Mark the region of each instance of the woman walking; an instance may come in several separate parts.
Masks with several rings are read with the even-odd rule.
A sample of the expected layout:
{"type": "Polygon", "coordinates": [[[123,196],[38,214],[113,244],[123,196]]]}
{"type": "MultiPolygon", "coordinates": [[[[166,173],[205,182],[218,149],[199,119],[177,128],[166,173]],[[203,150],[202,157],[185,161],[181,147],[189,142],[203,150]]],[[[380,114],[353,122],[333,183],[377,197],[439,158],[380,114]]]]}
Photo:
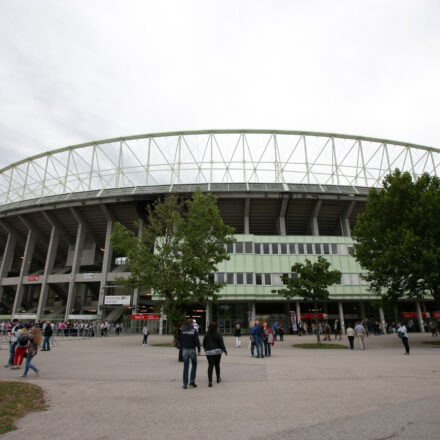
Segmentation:
{"type": "Polygon", "coordinates": [[[235,327],[234,334],[234,335],[236,339],[236,348],[240,348],[241,344],[241,331],[240,324],[237,323],[235,327]]]}
{"type": "Polygon", "coordinates": [[[42,343],[43,339],[41,331],[36,327],[31,330],[28,336],[29,341],[29,345],[27,349],[27,355],[25,363],[25,369],[21,377],[26,377],[29,369],[33,370],[38,377],[39,371],[31,362],[33,358],[37,355],[39,345],[42,343]]]}
{"type": "Polygon", "coordinates": [[[203,345],[208,362],[208,375],[209,387],[212,387],[212,375],[214,367],[216,372],[217,383],[221,382],[220,372],[220,368],[221,354],[223,351],[227,356],[227,353],[222,336],[218,333],[217,328],[217,324],[213,321],[209,326],[208,330],[203,340],[203,345]]]}
{"type": "Polygon", "coordinates": [[[23,362],[24,356],[24,354],[27,350],[28,341],[27,337],[28,331],[26,328],[24,328],[20,330],[18,338],[17,345],[15,352],[14,361],[14,366],[11,367],[11,369],[19,369],[21,366],[23,362]]]}
{"type": "Polygon", "coordinates": [[[397,332],[398,332],[398,336],[402,339],[402,342],[405,348],[406,353],[404,354],[409,355],[410,353],[410,348],[408,342],[408,338],[406,326],[402,323],[399,322],[397,332]]]}

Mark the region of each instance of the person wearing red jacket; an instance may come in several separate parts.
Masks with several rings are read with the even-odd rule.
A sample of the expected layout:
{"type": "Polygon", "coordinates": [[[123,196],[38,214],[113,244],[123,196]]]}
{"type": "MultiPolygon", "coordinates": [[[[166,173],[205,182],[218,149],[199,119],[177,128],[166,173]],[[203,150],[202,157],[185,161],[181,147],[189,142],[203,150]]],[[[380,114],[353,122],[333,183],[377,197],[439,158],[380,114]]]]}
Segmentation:
{"type": "Polygon", "coordinates": [[[274,336],[272,332],[266,322],[263,323],[263,328],[264,332],[263,339],[265,355],[266,356],[270,357],[271,355],[271,348],[274,344],[274,336]]]}

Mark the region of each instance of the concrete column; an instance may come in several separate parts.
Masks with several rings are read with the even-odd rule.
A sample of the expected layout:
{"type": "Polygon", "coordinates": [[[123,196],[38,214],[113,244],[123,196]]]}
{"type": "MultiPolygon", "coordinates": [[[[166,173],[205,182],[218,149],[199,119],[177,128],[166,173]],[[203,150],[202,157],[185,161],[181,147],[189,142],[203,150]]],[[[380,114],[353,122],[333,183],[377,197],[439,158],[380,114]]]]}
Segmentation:
{"type": "Polygon", "coordinates": [[[314,206],[309,223],[309,229],[311,230],[311,234],[314,236],[319,236],[318,216],[322,204],[322,200],[317,200],[314,206]]]}
{"type": "Polygon", "coordinates": [[[360,302],[360,313],[361,321],[365,322],[366,318],[365,311],[365,304],[362,302],[360,302]]]}
{"type": "Polygon", "coordinates": [[[162,335],[163,333],[163,307],[160,308],[160,312],[159,329],[159,335],[162,335]]]}
{"type": "Polygon", "coordinates": [[[255,322],[256,318],[256,306],[255,302],[253,303],[252,304],[252,309],[253,319],[255,322]]]}
{"type": "Polygon", "coordinates": [[[3,294],[4,287],[2,285],[2,281],[7,275],[11,268],[13,260],[16,241],[15,237],[12,233],[8,233],[8,237],[1,262],[0,267],[0,302],[3,294]]]}
{"type": "Polygon", "coordinates": [[[18,313],[18,310],[21,305],[23,294],[24,288],[23,283],[24,277],[28,275],[35,247],[36,241],[36,232],[29,228],[27,236],[26,244],[20,271],[19,282],[17,286],[12,313],[13,315],[18,313]]]}
{"type": "MultiPolygon", "coordinates": [[[[133,291],[132,308],[132,314],[136,314],[139,302],[139,288],[135,288],[133,291]]],[[[142,238],[143,230],[143,225],[142,220],[139,220],[138,231],[138,238],[142,238]]]]}
{"type": "Polygon", "coordinates": [[[382,325],[383,330],[383,334],[386,334],[385,321],[384,312],[382,307],[380,308],[379,309],[379,315],[380,321],[382,325]]]}
{"type": "Polygon", "coordinates": [[[208,301],[206,305],[205,316],[205,326],[206,332],[212,319],[211,314],[211,303],[208,301]]]}
{"type": "Polygon", "coordinates": [[[297,322],[302,321],[301,318],[301,308],[300,303],[298,300],[296,303],[296,308],[297,322]]]}
{"type": "Polygon", "coordinates": [[[343,213],[341,217],[341,225],[342,235],[350,237],[351,235],[351,230],[349,220],[350,215],[351,215],[356,203],[357,202],[353,201],[348,204],[343,213]]]}
{"type": "Polygon", "coordinates": [[[286,234],[286,226],[285,217],[287,209],[288,203],[289,198],[283,198],[281,205],[279,217],[279,228],[278,228],[280,236],[285,236],[286,234]]]}
{"type": "Polygon", "coordinates": [[[423,324],[424,322],[422,315],[420,304],[420,302],[418,301],[416,301],[416,308],[420,330],[423,333],[425,333],[425,329],[423,324]]]}
{"type": "Polygon", "coordinates": [[[105,294],[105,287],[107,284],[107,275],[111,268],[111,263],[112,259],[113,251],[111,243],[111,237],[113,230],[113,221],[107,221],[106,234],[104,246],[104,251],[102,267],[99,294],[97,313],[98,315],[98,320],[101,320],[103,311],[104,300],[105,294]]]}
{"type": "Polygon", "coordinates": [[[86,228],[83,223],[79,223],[77,228],[77,232],[75,245],[75,249],[72,264],[72,268],[70,276],[67,301],[65,313],[65,321],[67,321],[68,317],[71,313],[73,306],[75,297],[75,278],[81,264],[81,260],[84,244],[86,233],[86,228]]]}
{"type": "Polygon", "coordinates": [[[51,273],[53,268],[56,256],[60,235],[58,230],[56,226],[52,226],[51,232],[46,259],[45,268],[43,276],[39,301],[37,309],[37,319],[41,319],[43,314],[43,308],[46,304],[47,296],[49,288],[49,285],[47,281],[48,277],[51,273]]]}
{"type": "Polygon", "coordinates": [[[345,334],[345,324],[343,308],[343,304],[342,302],[338,302],[339,316],[339,318],[341,326],[341,333],[344,334],[345,334]]]}
{"type": "Polygon", "coordinates": [[[249,220],[250,200],[249,198],[248,198],[245,199],[244,216],[244,234],[248,235],[249,233],[250,235],[249,220]]]}

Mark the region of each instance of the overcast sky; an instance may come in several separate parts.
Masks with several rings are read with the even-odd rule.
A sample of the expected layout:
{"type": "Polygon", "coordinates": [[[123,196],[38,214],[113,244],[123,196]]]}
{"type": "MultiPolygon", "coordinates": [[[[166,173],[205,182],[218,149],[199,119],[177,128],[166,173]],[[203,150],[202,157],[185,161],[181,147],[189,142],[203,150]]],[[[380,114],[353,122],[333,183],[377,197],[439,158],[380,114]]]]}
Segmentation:
{"type": "Polygon", "coordinates": [[[68,145],[120,136],[168,131],[225,128],[253,128],[324,131],[386,138],[440,147],[440,2],[436,0],[357,1],[353,0],[265,0],[137,1],[85,0],[0,0],[0,168],[28,156],[68,145]]]}

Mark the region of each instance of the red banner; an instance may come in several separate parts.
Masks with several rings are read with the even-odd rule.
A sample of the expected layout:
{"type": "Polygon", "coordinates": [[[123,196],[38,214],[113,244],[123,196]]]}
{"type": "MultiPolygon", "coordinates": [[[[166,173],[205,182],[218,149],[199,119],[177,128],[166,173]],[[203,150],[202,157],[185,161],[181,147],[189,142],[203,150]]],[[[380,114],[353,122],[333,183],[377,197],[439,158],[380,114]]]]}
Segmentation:
{"type": "Polygon", "coordinates": [[[138,315],[133,315],[131,316],[131,320],[160,320],[160,319],[159,315],[149,314],[136,314],[138,315]]]}
{"type": "Polygon", "coordinates": [[[39,277],[38,275],[36,276],[29,276],[27,277],[28,281],[39,281],[39,277]]]}
{"type": "Polygon", "coordinates": [[[440,312],[432,312],[431,315],[432,318],[440,319],[440,312]]]}
{"type": "Polygon", "coordinates": [[[317,318],[318,320],[322,320],[327,318],[327,314],[319,313],[317,314],[301,314],[301,320],[314,320],[317,318]]]}
{"type": "MultiPolygon", "coordinates": [[[[402,318],[407,319],[417,319],[418,317],[417,313],[413,312],[402,312],[401,314],[402,318]]],[[[428,313],[422,312],[422,317],[423,319],[430,318],[430,314],[428,313]]]]}

